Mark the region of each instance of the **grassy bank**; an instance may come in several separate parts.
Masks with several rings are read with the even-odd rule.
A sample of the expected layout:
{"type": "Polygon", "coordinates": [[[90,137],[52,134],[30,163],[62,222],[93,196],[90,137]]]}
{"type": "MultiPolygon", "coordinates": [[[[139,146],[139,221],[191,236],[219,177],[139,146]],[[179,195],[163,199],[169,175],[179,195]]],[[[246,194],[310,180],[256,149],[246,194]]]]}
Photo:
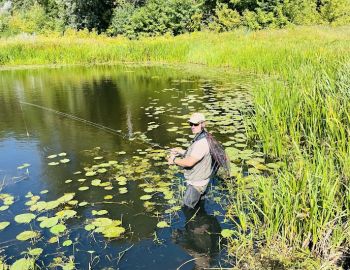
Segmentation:
{"type": "Polygon", "coordinates": [[[232,189],[236,199],[228,211],[229,218],[240,217],[239,229],[230,243],[230,252],[236,256],[238,268],[245,264],[247,269],[266,268],[263,258],[270,258],[287,268],[327,268],[334,269],[342,254],[349,248],[350,222],[350,191],[349,187],[350,169],[350,49],[350,27],[335,28],[315,27],[299,27],[294,29],[253,32],[239,31],[221,34],[207,33],[196,33],[175,37],[161,37],[136,41],[109,38],[102,36],[91,36],[87,33],[73,34],[62,37],[31,37],[0,40],[0,64],[4,66],[52,64],[86,64],[127,61],[142,62],[194,63],[212,66],[224,66],[239,70],[272,75],[269,80],[263,78],[254,88],[256,108],[253,121],[255,129],[249,135],[262,141],[265,153],[285,162],[285,166],[277,174],[267,177],[238,178],[232,189]]]}

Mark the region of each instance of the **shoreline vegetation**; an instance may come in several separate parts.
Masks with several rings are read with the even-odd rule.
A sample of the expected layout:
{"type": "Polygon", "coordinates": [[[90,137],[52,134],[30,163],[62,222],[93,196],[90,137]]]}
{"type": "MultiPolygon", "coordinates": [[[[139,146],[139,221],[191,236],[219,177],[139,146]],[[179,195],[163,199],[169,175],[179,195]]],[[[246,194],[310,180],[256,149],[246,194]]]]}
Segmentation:
{"type": "Polygon", "coordinates": [[[266,154],[285,163],[274,175],[266,177],[237,177],[233,182],[228,184],[233,200],[227,211],[228,218],[235,222],[239,219],[236,232],[229,240],[229,252],[236,261],[236,269],[267,269],[275,267],[281,269],[341,269],[342,262],[349,251],[350,239],[350,190],[349,186],[350,174],[350,49],[350,26],[335,27],[319,26],[298,26],[275,30],[263,30],[255,32],[240,30],[225,33],[197,32],[176,36],[151,37],[134,40],[119,37],[113,38],[86,31],[66,31],[65,36],[43,36],[25,35],[0,39],[0,68],[21,65],[63,65],[123,62],[185,64],[198,64],[210,67],[224,67],[236,71],[268,75],[258,79],[253,88],[255,107],[254,115],[249,116],[253,129],[248,133],[251,139],[260,141],[266,154]]]}

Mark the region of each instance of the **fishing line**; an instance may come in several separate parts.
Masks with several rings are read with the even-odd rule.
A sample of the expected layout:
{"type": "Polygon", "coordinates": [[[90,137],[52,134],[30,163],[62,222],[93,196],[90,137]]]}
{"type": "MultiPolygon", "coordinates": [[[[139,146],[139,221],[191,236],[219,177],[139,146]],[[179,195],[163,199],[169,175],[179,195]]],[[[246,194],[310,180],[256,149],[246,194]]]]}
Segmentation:
{"type": "MultiPolygon", "coordinates": [[[[132,139],[131,139],[120,131],[120,130],[113,129],[109,127],[90,121],[70,114],[59,111],[46,107],[31,103],[22,101],[20,101],[20,104],[22,104],[34,107],[54,113],[64,117],[70,118],[70,119],[84,123],[113,134],[118,136],[125,140],[127,140],[130,142],[134,140],[132,139]]],[[[141,140],[137,143],[140,143],[147,144],[151,146],[156,147],[163,149],[167,149],[165,147],[159,146],[161,145],[155,143],[149,142],[139,137],[133,137],[136,139],[141,140]]],[[[27,134],[28,137],[29,135],[28,131],[26,126],[27,134]]],[[[21,109],[22,111],[22,107],[21,105],[21,109]]]]}
{"type": "Polygon", "coordinates": [[[20,107],[23,119],[26,131],[27,138],[28,136],[29,138],[29,134],[26,122],[24,115],[22,105],[20,101],[20,107]]]}

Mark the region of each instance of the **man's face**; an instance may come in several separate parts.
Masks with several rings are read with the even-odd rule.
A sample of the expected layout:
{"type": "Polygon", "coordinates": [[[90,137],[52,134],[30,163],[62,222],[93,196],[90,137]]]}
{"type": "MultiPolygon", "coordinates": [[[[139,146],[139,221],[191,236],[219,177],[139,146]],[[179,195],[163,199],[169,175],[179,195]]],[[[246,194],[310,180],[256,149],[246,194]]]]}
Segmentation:
{"type": "Polygon", "coordinates": [[[192,133],[195,134],[199,133],[202,129],[202,123],[197,123],[199,124],[191,123],[190,121],[189,125],[190,123],[192,133]]]}

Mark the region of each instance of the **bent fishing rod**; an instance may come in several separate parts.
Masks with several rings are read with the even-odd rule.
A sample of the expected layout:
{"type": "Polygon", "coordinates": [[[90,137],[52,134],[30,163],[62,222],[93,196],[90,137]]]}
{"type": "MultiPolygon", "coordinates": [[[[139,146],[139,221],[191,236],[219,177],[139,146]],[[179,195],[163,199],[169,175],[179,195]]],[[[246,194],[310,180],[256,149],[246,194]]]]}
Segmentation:
{"type": "MultiPolygon", "coordinates": [[[[76,116],[46,107],[28,102],[20,101],[20,104],[22,104],[38,108],[43,110],[48,111],[67,118],[87,124],[105,131],[107,132],[118,136],[125,140],[132,141],[134,141],[131,139],[121,131],[119,130],[113,129],[109,127],[90,121],[76,116]]],[[[147,141],[140,137],[133,137],[136,139],[140,140],[139,143],[146,144],[147,144],[153,147],[157,147],[166,150],[168,150],[168,148],[162,146],[156,143],[154,143],[147,141]]],[[[28,136],[28,132],[27,130],[27,134],[28,136]]]]}

